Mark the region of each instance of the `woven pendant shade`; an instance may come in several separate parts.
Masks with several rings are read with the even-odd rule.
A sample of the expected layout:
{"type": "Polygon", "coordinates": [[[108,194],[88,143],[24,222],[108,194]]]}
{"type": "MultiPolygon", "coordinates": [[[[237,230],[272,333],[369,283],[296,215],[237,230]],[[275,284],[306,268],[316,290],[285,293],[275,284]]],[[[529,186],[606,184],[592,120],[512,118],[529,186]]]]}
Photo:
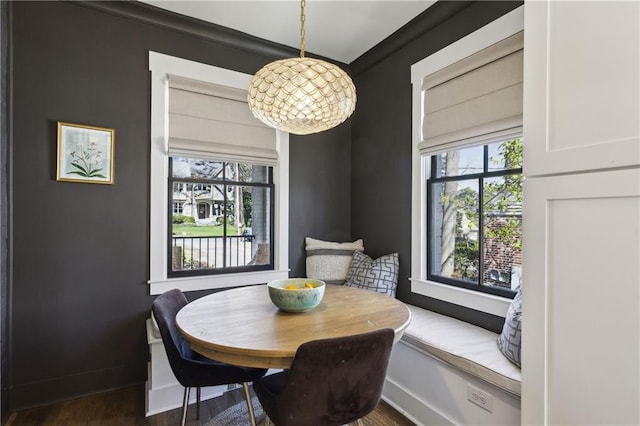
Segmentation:
{"type": "Polygon", "coordinates": [[[248,89],[248,105],[254,116],[269,126],[291,133],[301,135],[316,133],[330,129],[344,122],[354,112],[356,101],[355,87],[351,79],[342,69],[335,65],[322,60],[304,57],[304,11],[305,1],[301,0],[301,54],[299,58],[290,58],[275,61],[266,65],[254,75],[248,89]]]}

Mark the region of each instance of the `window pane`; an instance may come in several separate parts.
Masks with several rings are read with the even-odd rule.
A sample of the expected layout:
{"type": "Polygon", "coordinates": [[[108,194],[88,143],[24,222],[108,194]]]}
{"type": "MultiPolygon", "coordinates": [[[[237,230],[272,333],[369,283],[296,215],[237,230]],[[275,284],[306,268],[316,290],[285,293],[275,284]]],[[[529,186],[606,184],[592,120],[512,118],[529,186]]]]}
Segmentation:
{"type": "Polygon", "coordinates": [[[173,211],[171,252],[172,256],[172,271],[199,270],[240,267],[248,265],[270,265],[270,213],[271,209],[270,188],[229,185],[197,184],[182,182],[174,182],[172,194],[173,211]],[[182,213],[176,213],[176,204],[180,204],[182,213]]]}
{"type": "Polygon", "coordinates": [[[269,183],[269,175],[268,173],[269,167],[267,166],[256,165],[240,163],[227,163],[227,168],[226,173],[227,179],[238,182],[267,183],[269,183]]]}
{"type": "Polygon", "coordinates": [[[176,157],[172,157],[172,177],[177,178],[209,179],[214,180],[222,180],[223,163],[218,161],[196,159],[176,157]]]}
{"type": "MultiPolygon", "coordinates": [[[[244,241],[250,251],[246,264],[253,265],[267,265],[271,263],[270,237],[271,233],[271,192],[268,188],[260,187],[235,186],[233,191],[237,194],[238,206],[231,206],[234,214],[234,223],[239,224],[238,230],[240,235],[244,235],[244,241]]],[[[231,250],[228,254],[228,259],[231,264],[242,261],[243,254],[231,250]]]]}
{"type": "Polygon", "coordinates": [[[178,215],[183,213],[183,207],[184,203],[180,202],[173,202],[173,213],[174,215],[178,215]]]}
{"type": "Polygon", "coordinates": [[[503,177],[487,179],[484,182],[483,230],[484,234],[483,243],[483,254],[484,272],[482,281],[484,285],[509,289],[514,289],[519,284],[522,259],[522,191],[521,187],[522,175],[509,175],[503,177]]]}
{"type": "Polygon", "coordinates": [[[479,210],[478,189],[479,185],[477,179],[436,183],[431,186],[431,228],[434,238],[430,240],[431,246],[431,256],[432,274],[477,283],[479,267],[478,220],[479,210]]]}
{"type": "Polygon", "coordinates": [[[457,176],[475,174],[483,172],[483,158],[484,153],[483,146],[473,147],[444,153],[436,155],[436,162],[437,164],[434,177],[457,176]]]}
{"type": "Polygon", "coordinates": [[[523,152],[522,138],[510,140],[443,153],[432,157],[431,175],[427,184],[429,193],[428,274],[430,280],[499,295],[509,294],[507,290],[514,290],[520,283],[521,272],[522,220],[522,183],[524,178],[521,173],[523,152]]]}
{"type": "Polygon", "coordinates": [[[514,139],[507,141],[501,142],[488,145],[488,156],[489,154],[488,168],[488,172],[522,168],[523,150],[521,139],[514,139]]]}

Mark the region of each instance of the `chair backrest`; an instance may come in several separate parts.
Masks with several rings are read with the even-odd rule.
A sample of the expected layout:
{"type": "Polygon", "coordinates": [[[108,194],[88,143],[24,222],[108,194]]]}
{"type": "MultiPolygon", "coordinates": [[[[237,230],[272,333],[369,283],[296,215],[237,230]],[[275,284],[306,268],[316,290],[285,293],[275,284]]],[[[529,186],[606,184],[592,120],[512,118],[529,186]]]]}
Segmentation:
{"type": "Polygon", "coordinates": [[[311,341],[300,346],[296,353],[285,387],[277,398],[291,424],[340,425],[352,422],[370,413],[377,406],[381,395],[394,338],[394,330],[384,329],[353,336],[311,341]]]}
{"type": "Polygon", "coordinates": [[[184,385],[182,375],[184,360],[192,360],[194,357],[194,353],[187,342],[177,328],[176,321],[176,316],[179,310],[189,302],[181,291],[177,289],[173,289],[162,294],[155,299],[152,305],[152,311],[157,323],[170,365],[178,381],[184,385]]]}

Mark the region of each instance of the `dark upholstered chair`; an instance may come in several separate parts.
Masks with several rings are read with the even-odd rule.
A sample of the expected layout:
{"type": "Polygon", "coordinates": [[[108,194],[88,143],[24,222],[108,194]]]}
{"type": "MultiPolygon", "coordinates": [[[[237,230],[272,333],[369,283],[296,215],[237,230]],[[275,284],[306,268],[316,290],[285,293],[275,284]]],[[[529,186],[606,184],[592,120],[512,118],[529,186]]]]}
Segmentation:
{"type": "Polygon", "coordinates": [[[394,337],[394,332],[390,328],[352,336],[312,341],[301,345],[297,351],[290,370],[263,377],[254,381],[254,390],[268,417],[277,426],[322,426],[341,425],[357,421],[375,409],[380,399],[394,337]]]}
{"type": "Polygon", "coordinates": [[[172,371],[181,385],[185,387],[182,414],[181,425],[185,425],[190,388],[197,387],[197,416],[199,420],[200,387],[238,383],[242,384],[249,412],[251,424],[255,426],[255,419],[247,384],[265,375],[267,369],[245,368],[214,361],[204,357],[193,351],[176,326],[176,316],[179,310],[188,303],[184,295],[180,290],[173,289],[157,297],[152,305],[152,311],[157,323],[172,371]]]}

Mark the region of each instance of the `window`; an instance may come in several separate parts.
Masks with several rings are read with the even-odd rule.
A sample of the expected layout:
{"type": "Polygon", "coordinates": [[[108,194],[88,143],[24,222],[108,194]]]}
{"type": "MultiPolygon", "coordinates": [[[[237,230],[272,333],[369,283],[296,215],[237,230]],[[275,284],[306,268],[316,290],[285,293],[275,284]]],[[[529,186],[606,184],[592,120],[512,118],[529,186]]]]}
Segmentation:
{"type": "Polygon", "coordinates": [[[150,51],[151,97],[149,275],[150,294],[159,294],[174,288],[189,291],[213,289],[264,283],[288,277],[288,182],[289,160],[288,134],[265,126],[251,115],[246,104],[246,90],[251,79],[250,75],[150,51]]]}
{"type": "Polygon", "coordinates": [[[522,180],[522,90],[524,9],[522,6],[412,65],[411,69],[413,125],[412,140],[412,197],[411,292],[504,318],[514,293],[512,289],[519,281],[521,260],[522,180]]]}
{"type": "MultiPolygon", "coordinates": [[[[182,201],[174,201],[172,211],[173,215],[182,215],[183,211],[184,202],[182,201]]],[[[182,192],[182,189],[178,188],[175,188],[175,191],[178,193],[182,192]]],[[[174,197],[174,199],[176,198],[180,198],[178,197],[174,197]]]]}
{"type": "Polygon", "coordinates": [[[170,203],[184,205],[179,215],[174,214],[169,228],[168,246],[170,261],[168,275],[172,277],[273,269],[273,168],[268,166],[176,157],[170,157],[168,185],[170,194],[170,203]]]}
{"type": "Polygon", "coordinates": [[[520,137],[506,141],[445,152],[430,157],[430,175],[427,182],[428,262],[427,276],[429,280],[493,294],[510,296],[520,282],[521,269],[522,229],[522,143],[520,137]]]}

